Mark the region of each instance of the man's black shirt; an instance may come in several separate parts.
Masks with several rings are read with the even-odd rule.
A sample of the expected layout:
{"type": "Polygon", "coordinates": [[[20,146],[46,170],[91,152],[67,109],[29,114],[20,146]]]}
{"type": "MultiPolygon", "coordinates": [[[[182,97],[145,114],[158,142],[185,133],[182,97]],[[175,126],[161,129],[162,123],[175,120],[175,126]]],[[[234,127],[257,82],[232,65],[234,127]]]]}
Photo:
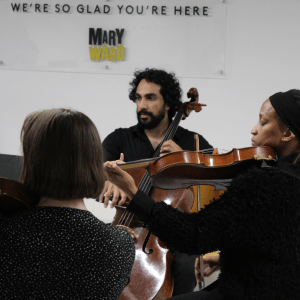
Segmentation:
{"type": "MultiPolygon", "coordinates": [[[[121,153],[124,153],[124,160],[127,162],[143,159],[149,158],[153,157],[155,150],[149,140],[142,127],[138,125],[136,125],[129,128],[121,128],[117,129],[106,137],[103,143],[106,161],[111,161],[119,159],[121,153]]],[[[194,151],[195,147],[194,136],[196,133],[190,131],[179,126],[173,139],[174,142],[178,145],[184,150],[194,151]]],[[[198,133],[199,139],[200,150],[209,149],[213,147],[198,133]]]]}
{"type": "MultiPolygon", "coordinates": [[[[125,162],[128,162],[153,157],[155,150],[144,131],[143,126],[138,125],[127,128],[121,128],[117,129],[106,137],[102,144],[104,149],[105,157],[105,161],[113,161],[119,159],[121,153],[123,153],[125,162]]],[[[193,291],[196,284],[196,280],[194,270],[195,256],[190,256],[187,254],[183,254],[170,248],[172,254],[174,257],[174,262],[172,268],[172,273],[174,280],[174,285],[173,296],[189,293],[193,291]]],[[[183,149],[193,151],[195,148],[194,135],[197,134],[181,127],[178,127],[175,135],[173,141],[183,149]]],[[[200,149],[208,149],[213,147],[199,134],[199,145],[200,149]]]]}

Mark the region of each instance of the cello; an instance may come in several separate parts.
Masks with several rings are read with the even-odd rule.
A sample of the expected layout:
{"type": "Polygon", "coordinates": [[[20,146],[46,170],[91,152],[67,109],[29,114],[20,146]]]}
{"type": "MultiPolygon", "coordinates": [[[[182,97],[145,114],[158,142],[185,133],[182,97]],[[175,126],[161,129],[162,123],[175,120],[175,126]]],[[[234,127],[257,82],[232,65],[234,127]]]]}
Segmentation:
{"type": "MultiPolygon", "coordinates": [[[[163,185],[167,188],[172,189],[173,187],[178,188],[200,184],[204,181],[207,184],[217,186],[223,184],[222,187],[226,187],[230,182],[232,177],[250,167],[256,166],[261,167],[265,162],[271,165],[274,165],[276,161],[276,153],[272,148],[266,147],[251,147],[243,149],[234,149],[228,153],[223,155],[215,155],[205,154],[193,151],[185,151],[173,152],[148,163],[148,169],[155,185],[163,185]],[[172,177],[177,179],[177,183],[184,182],[179,186],[175,186],[172,182],[172,177]],[[169,176],[163,176],[167,173],[162,173],[165,169],[170,171],[169,176]],[[157,174],[161,180],[155,182],[157,174]],[[189,167],[193,167],[192,172],[188,172],[189,167]],[[186,172],[182,172],[184,166],[186,168],[186,172]],[[167,179],[167,184],[163,183],[164,179],[167,179]],[[226,178],[224,182],[220,181],[224,178],[226,178]],[[181,156],[181,160],[177,159],[181,156]],[[227,174],[229,171],[230,175],[227,174]]],[[[109,164],[107,166],[108,177],[110,172],[122,177],[119,173],[115,173],[113,169],[113,165],[109,164]]],[[[120,164],[120,168],[124,170],[124,166],[120,164]]]]}
{"type": "MultiPolygon", "coordinates": [[[[173,257],[169,250],[154,236],[145,228],[143,223],[139,222],[134,216],[127,211],[125,211],[125,207],[116,206],[117,211],[114,219],[111,225],[116,225],[127,229],[133,236],[136,248],[136,259],[134,264],[130,281],[119,298],[121,300],[141,299],[149,300],[153,299],[157,300],[171,297],[173,290],[173,281],[171,272],[171,268],[173,257]]],[[[158,201],[163,201],[183,211],[189,212],[192,208],[194,203],[194,193],[191,189],[168,192],[157,189],[153,189],[146,168],[148,162],[147,160],[142,163],[138,163],[138,168],[136,162],[128,163],[121,166],[135,179],[136,185],[145,192],[150,194],[152,198],[158,201]]],[[[193,87],[188,93],[188,97],[191,101],[185,103],[181,106],[169,128],[163,140],[156,149],[154,157],[158,157],[160,153],[160,147],[164,142],[173,138],[181,119],[186,118],[193,109],[197,112],[201,111],[203,104],[198,104],[198,91],[193,87]]]]}
{"type": "MultiPolygon", "coordinates": [[[[198,211],[203,208],[211,201],[219,198],[221,194],[225,191],[230,183],[231,179],[241,172],[252,166],[260,167],[265,163],[271,166],[275,164],[276,160],[276,153],[271,147],[247,147],[249,148],[233,149],[227,153],[219,154],[217,151],[212,154],[205,154],[200,151],[184,151],[173,153],[171,155],[162,157],[148,165],[148,169],[154,186],[167,189],[172,189],[181,188],[196,185],[206,185],[205,189],[207,193],[206,195],[202,193],[198,202],[198,211]],[[201,197],[204,196],[203,203],[201,197]]],[[[203,256],[199,256],[199,267],[201,279],[199,285],[200,289],[205,287],[203,271],[203,256]]],[[[217,251],[213,253],[209,253],[204,256],[209,256],[216,255],[217,251]]]]}
{"type": "Polygon", "coordinates": [[[8,215],[24,210],[28,209],[35,206],[38,202],[39,199],[30,194],[29,188],[23,184],[17,181],[11,179],[5,178],[0,177],[0,214],[4,215],[8,215]]]}

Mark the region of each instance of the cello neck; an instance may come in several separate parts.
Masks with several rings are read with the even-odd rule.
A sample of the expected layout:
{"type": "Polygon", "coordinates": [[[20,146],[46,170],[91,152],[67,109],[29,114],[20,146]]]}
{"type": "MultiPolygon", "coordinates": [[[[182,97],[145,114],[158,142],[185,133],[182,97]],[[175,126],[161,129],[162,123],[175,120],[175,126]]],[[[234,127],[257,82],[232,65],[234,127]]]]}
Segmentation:
{"type": "MultiPolygon", "coordinates": [[[[162,144],[166,141],[169,140],[173,139],[179,124],[182,118],[188,116],[192,110],[194,110],[198,112],[201,111],[202,107],[207,105],[203,104],[199,104],[198,101],[198,92],[196,88],[191,88],[187,94],[188,98],[191,98],[190,102],[183,103],[179,110],[178,111],[174,119],[171,123],[164,138],[155,150],[153,157],[159,157],[162,144]]],[[[140,189],[146,193],[148,194],[152,186],[149,174],[146,172],[143,178],[138,187],[140,189]]]]}
{"type": "Polygon", "coordinates": [[[154,154],[153,157],[159,157],[160,153],[160,151],[162,144],[166,141],[173,139],[173,138],[175,134],[179,124],[183,115],[183,111],[179,110],[181,111],[178,111],[174,119],[171,123],[164,138],[161,142],[156,149],[154,154]]]}
{"type": "MultiPolygon", "coordinates": [[[[179,110],[181,111],[178,111],[174,119],[171,123],[164,138],[160,144],[157,147],[153,156],[155,159],[155,157],[159,157],[160,153],[160,150],[162,145],[165,141],[173,139],[174,136],[176,132],[178,126],[183,114],[183,111],[179,110]]],[[[141,190],[147,194],[148,194],[152,186],[150,177],[148,172],[145,172],[145,173],[138,187],[141,190]]]]}

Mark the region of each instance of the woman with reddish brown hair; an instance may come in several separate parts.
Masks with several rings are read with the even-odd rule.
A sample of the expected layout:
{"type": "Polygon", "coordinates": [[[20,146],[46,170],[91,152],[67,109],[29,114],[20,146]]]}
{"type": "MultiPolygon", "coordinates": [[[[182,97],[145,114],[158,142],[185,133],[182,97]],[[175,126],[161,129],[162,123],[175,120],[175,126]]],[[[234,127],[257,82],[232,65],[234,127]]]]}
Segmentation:
{"type": "Polygon", "coordinates": [[[2,299],[117,299],[129,280],[135,254],[134,244],[130,235],[123,229],[106,225],[95,217],[86,209],[83,198],[94,198],[100,194],[103,188],[105,179],[103,169],[103,150],[98,132],[92,121],[82,113],[67,109],[52,109],[32,113],[25,119],[21,133],[21,138],[23,153],[23,166],[21,180],[39,200],[36,208],[1,219],[0,246],[0,294],[2,299]]]}

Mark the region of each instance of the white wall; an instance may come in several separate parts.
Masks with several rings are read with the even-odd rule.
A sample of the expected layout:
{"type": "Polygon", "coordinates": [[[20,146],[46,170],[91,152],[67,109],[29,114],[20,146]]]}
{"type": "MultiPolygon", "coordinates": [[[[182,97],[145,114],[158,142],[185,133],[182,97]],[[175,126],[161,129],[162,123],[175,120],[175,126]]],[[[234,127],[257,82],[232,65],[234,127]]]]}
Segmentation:
{"type": "MultiPolygon", "coordinates": [[[[214,79],[180,78],[185,94],[190,87],[197,87],[200,95],[200,102],[208,105],[198,114],[192,113],[188,119],[182,122],[183,126],[191,130],[199,132],[212,144],[216,147],[227,149],[250,146],[251,135],[250,131],[257,121],[260,107],[263,101],[275,92],[288,90],[292,88],[300,88],[298,73],[298,68],[300,64],[300,41],[297,37],[297,33],[300,28],[300,0],[227,0],[226,63],[226,79],[214,79]]],[[[1,101],[0,118],[0,153],[7,154],[20,154],[19,135],[23,120],[27,114],[35,110],[54,107],[70,107],[84,112],[94,121],[100,132],[102,139],[116,128],[130,126],[136,123],[135,106],[128,98],[129,82],[133,76],[70,73],[0,70],[0,97],[1,101]]]]}

